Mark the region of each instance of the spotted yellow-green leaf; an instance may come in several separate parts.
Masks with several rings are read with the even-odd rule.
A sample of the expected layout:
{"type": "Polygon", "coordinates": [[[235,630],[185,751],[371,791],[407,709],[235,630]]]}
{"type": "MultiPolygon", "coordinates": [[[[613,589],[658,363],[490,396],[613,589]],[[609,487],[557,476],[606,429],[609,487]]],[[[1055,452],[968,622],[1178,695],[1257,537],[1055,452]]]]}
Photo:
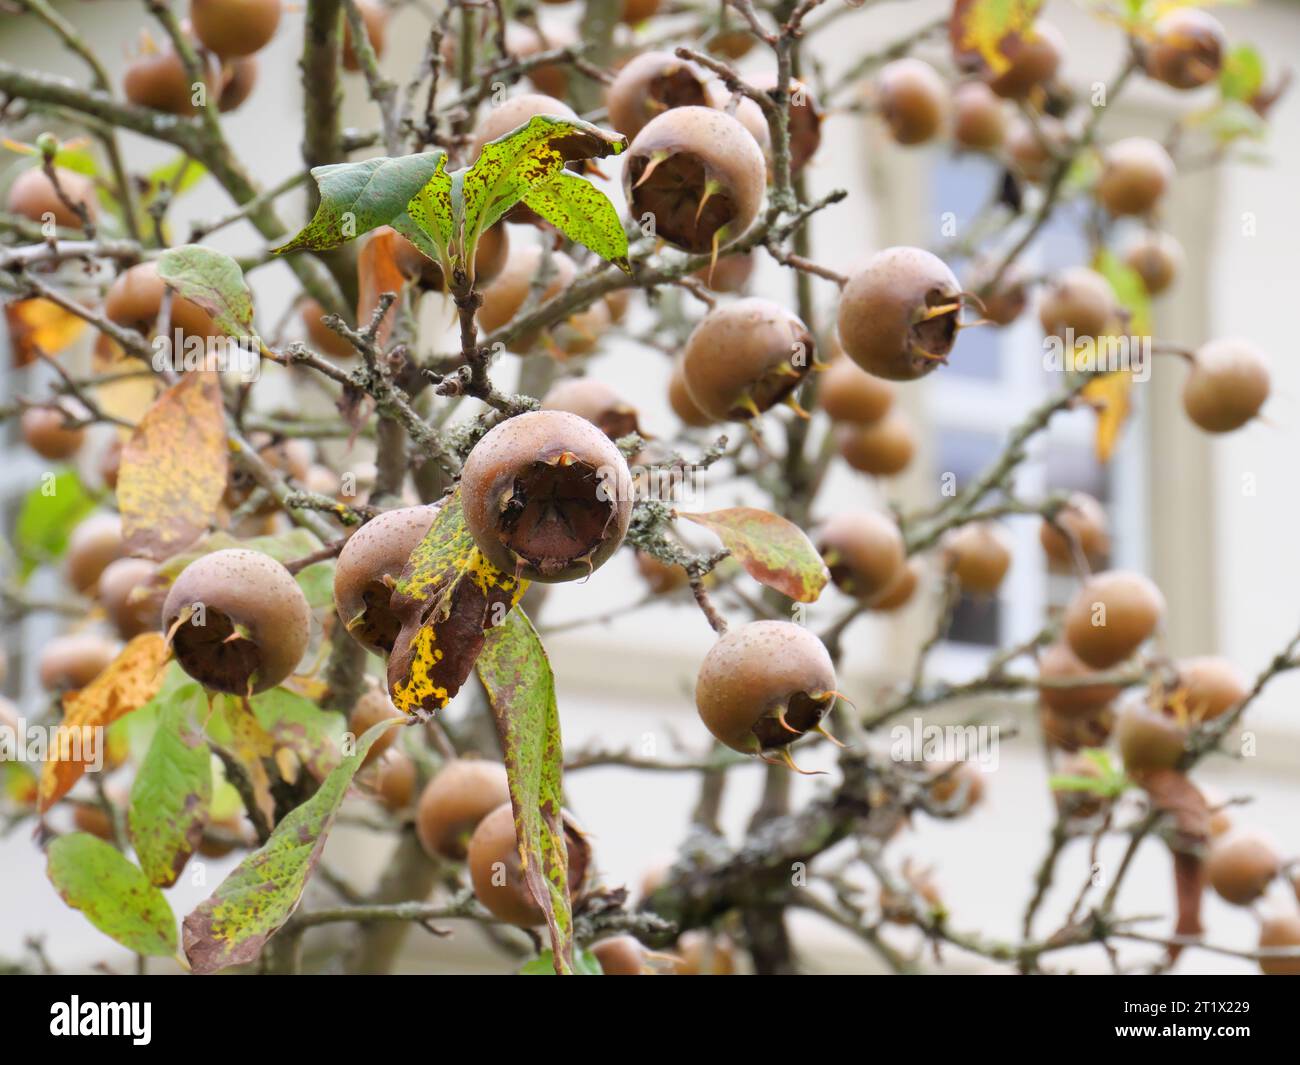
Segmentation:
{"type": "Polygon", "coordinates": [[[224,753],[242,767],[252,793],[252,797],[264,824],[269,826],[275,823],[275,801],[271,791],[272,781],[267,765],[274,760],[276,753],[275,741],[254,712],[247,700],[235,697],[218,696],[219,714],[213,714],[213,721],[220,724],[212,730],[213,741],[224,753]]]}
{"type": "Polygon", "coordinates": [[[962,67],[971,63],[985,66],[996,74],[1008,69],[1013,56],[1026,39],[1032,38],[1034,21],[1042,5],[1042,0],[955,0],[950,18],[949,33],[954,55],[962,67]]]}
{"type": "Polygon", "coordinates": [[[553,180],[568,162],[619,154],[627,147],[627,138],[582,121],[543,115],[531,117],[528,123],[484,145],[477,160],[463,176],[462,193],[463,202],[460,231],[467,258],[471,255],[480,234],[494,224],[529,193],[553,180]]]}
{"type": "Polygon", "coordinates": [[[393,221],[393,227],[420,246],[422,237],[431,244],[422,248],[430,257],[442,261],[455,236],[455,226],[451,177],[445,170],[445,155],[425,184],[408,200],[404,215],[393,221]]]}
{"type": "Polygon", "coordinates": [[[186,245],[165,251],[157,261],[158,272],[163,281],[179,295],[203,308],[212,318],[217,329],[229,338],[254,338],[252,296],[238,263],[227,254],[201,245],[186,245]]]}
{"type": "Polygon", "coordinates": [[[291,917],[314,870],[339,807],[361,762],[378,736],[398,723],[398,718],[376,724],[358,739],[354,753],[343,760],[328,776],[311,798],[287,814],[262,846],[246,857],[209,897],[184,919],[181,926],[184,951],[195,973],[208,973],[256,959],[268,939],[291,917]]]}
{"type": "Polygon", "coordinates": [[[344,729],[343,718],[337,714],[322,711],[318,705],[305,697],[281,686],[252,697],[250,701],[255,717],[270,738],[276,752],[290,751],[301,765],[315,778],[322,779],[340,763],[339,743],[344,729]]]}
{"type": "Polygon", "coordinates": [[[1240,44],[1231,49],[1225,59],[1219,74],[1220,92],[1224,98],[1249,102],[1262,89],[1264,82],[1264,67],[1262,57],[1256,48],[1249,44],[1240,44]]]}
{"type": "Polygon", "coordinates": [[[214,523],[227,481],[227,449],[222,397],[216,373],[208,371],[185,374],[180,381],[159,395],[123,446],[117,493],[128,554],[162,560],[185,548],[214,523]]]}
{"type": "Polygon", "coordinates": [[[489,632],[476,666],[494,715],[507,772],[523,876],[532,896],[546,916],[555,971],[562,974],[573,971],[572,913],[567,881],[567,845],[563,822],[563,753],[553,674],[542,643],[527,616],[517,609],[489,632]]]}
{"type": "Polygon", "coordinates": [[[155,732],[132,785],[128,818],[129,834],[140,865],[150,882],[163,888],[173,885],[198,847],[209,815],[213,778],[210,749],[204,738],[202,724],[209,706],[203,687],[193,681],[173,691],[160,707],[155,732]]]}
{"type": "Polygon", "coordinates": [[[148,632],[134,637],[107,668],[87,686],[63,697],[63,717],[54,735],[42,770],[40,786],[40,808],[43,812],[65,795],[102,752],[98,747],[104,729],[115,721],[149,703],[162,687],[168,651],[161,633],[148,632]]]}
{"type": "Polygon", "coordinates": [[[411,555],[394,588],[390,604],[401,625],[388,666],[388,687],[395,706],[407,713],[444,709],[468,676],[483,645],[485,631],[501,621],[522,595],[528,584],[497,569],[481,555],[465,525],[459,487],[441,505],[427,534],[411,555]]]}
{"type": "Polygon", "coordinates": [[[133,952],[148,956],[172,956],[176,950],[176,926],[174,914],[158,887],[150,883],[143,872],[129,861],[112,845],[86,833],[74,833],[56,838],[47,849],[47,876],[67,904],[83,913],[96,928],[133,952]]]}
{"type": "Polygon", "coordinates": [[[829,572],[823,560],[805,533],[797,526],[783,517],[758,508],[738,507],[703,513],[678,512],[678,516],[707,528],[714,533],[751,576],[760,582],[799,602],[811,602],[816,600],[829,579],[829,572]]]}
{"type": "Polygon", "coordinates": [[[392,223],[407,211],[408,204],[445,166],[446,152],[439,150],[394,158],[378,157],[359,162],[332,164],[314,168],[311,172],[319,190],[320,202],[314,216],[307,226],[289,241],[273,250],[277,254],[303,249],[325,250],[339,246],[379,226],[392,223]]]}
{"type": "MultiPolygon", "coordinates": [[[[519,975],[557,975],[554,956],[550,949],[544,949],[538,955],[523,965],[520,970],[519,975]]],[[[604,975],[599,960],[590,950],[576,950],[574,954],[573,975],[604,975]]]]}
{"type": "Polygon", "coordinates": [[[630,272],[627,235],[616,210],[606,195],[592,183],[562,169],[547,183],[529,191],[523,197],[524,203],[568,238],[587,247],[600,256],[626,272],[630,272]]]}

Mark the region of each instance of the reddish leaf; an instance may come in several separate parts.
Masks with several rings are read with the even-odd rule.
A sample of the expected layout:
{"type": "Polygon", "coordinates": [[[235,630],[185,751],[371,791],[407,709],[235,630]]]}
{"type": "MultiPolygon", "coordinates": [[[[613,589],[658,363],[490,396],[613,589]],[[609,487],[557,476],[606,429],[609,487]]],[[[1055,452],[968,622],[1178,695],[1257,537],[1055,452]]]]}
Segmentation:
{"type": "Polygon", "coordinates": [[[706,527],[716,535],[753,578],[799,602],[811,602],[816,600],[829,579],[828,569],[808,537],[800,528],[781,516],[757,508],[739,507],[701,514],[678,512],[677,516],[706,527]]]}

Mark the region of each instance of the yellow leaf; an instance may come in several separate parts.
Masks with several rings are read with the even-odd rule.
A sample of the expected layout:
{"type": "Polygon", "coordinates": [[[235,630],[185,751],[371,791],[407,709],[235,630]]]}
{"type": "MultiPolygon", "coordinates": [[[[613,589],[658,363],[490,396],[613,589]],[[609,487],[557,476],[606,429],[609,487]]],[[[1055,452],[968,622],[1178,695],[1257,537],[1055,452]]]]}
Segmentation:
{"type": "Polygon", "coordinates": [[[40,785],[40,808],[42,813],[70,790],[86,770],[86,755],[102,750],[103,732],[93,742],[87,729],[102,729],[149,702],[161,688],[169,651],[161,633],[149,632],[134,637],[111,664],[85,688],[67,695],[63,698],[64,718],[57,730],[47,761],[43,764],[40,785]]]}
{"type": "Polygon", "coordinates": [[[160,395],[142,418],[123,449],[117,491],[128,555],[142,555],[160,561],[180,552],[213,524],[227,483],[227,447],[221,392],[215,372],[190,373],[160,395]]]}
{"type": "Polygon", "coordinates": [[[156,398],[159,390],[157,380],[139,361],[128,357],[110,337],[100,334],[93,351],[92,368],[97,376],[123,375],[121,379],[106,382],[94,387],[94,399],[105,413],[131,423],[139,422],[156,398]]]}
{"type": "Polygon", "coordinates": [[[1127,372],[1116,372],[1099,377],[1085,385],[1082,395],[1097,410],[1097,421],[1095,439],[1095,453],[1100,463],[1107,463],[1111,459],[1121,431],[1130,411],[1131,374],[1127,372]]]}
{"type": "Polygon", "coordinates": [[[38,351],[49,356],[57,355],[73,344],[86,328],[87,322],[52,302],[41,298],[31,298],[9,302],[5,306],[5,317],[12,345],[13,364],[17,369],[38,359],[38,351]]]}
{"type": "Polygon", "coordinates": [[[1020,47],[1024,38],[1033,38],[1033,24],[1043,0],[956,0],[953,6],[949,29],[951,44],[959,65],[976,58],[998,75],[1009,67],[1011,58],[1020,47]]]}
{"type": "Polygon", "coordinates": [[[223,701],[224,718],[230,729],[232,738],[230,752],[246,771],[253,791],[254,800],[267,825],[275,825],[275,805],[271,790],[271,783],[264,759],[275,759],[276,745],[274,739],[257,718],[247,700],[227,697],[223,701]]]}

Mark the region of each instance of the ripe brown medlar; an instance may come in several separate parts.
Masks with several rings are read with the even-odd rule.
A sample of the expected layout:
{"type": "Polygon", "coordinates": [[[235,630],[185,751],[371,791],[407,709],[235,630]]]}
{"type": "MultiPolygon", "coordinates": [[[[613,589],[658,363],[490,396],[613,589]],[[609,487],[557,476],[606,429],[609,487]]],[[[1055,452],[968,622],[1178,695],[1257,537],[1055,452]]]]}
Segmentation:
{"type": "MultiPolygon", "coordinates": [[[[1260,923],[1258,946],[1261,950],[1273,948],[1300,948],[1300,915],[1293,912],[1265,916],[1260,923]]],[[[1265,957],[1260,959],[1261,970],[1267,975],[1300,975],[1300,956],[1290,957],[1265,957]]]]}
{"type": "Polygon", "coordinates": [[[668,387],[668,398],[669,404],[674,413],[685,425],[696,428],[703,428],[715,424],[715,420],[699,408],[689,393],[679,359],[674,365],[670,375],[668,387]]]}
{"type": "Polygon", "coordinates": [[[894,401],[896,388],[892,383],[863,371],[850,359],[841,357],[833,361],[821,377],[818,392],[818,404],[832,420],[857,424],[872,424],[881,420],[889,411],[894,401]]]}
{"type": "Polygon", "coordinates": [[[56,637],[47,641],[41,649],[38,661],[38,675],[43,689],[52,692],[82,688],[89,684],[112,663],[118,652],[118,647],[114,642],[94,633],[80,633],[56,637]]]}
{"type": "MultiPolygon", "coordinates": [[[[511,251],[503,269],[482,292],[483,302],[477,313],[478,324],[483,331],[489,333],[507,324],[525,304],[539,279],[543,268],[544,250],[536,243],[527,243],[511,251]]],[[[547,268],[549,272],[539,299],[539,304],[551,299],[572,284],[577,275],[577,267],[568,255],[560,251],[549,252],[547,268]]],[[[537,344],[541,334],[534,332],[513,339],[506,346],[512,353],[525,354],[537,344]]]]}
{"type": "Polygon", "coordinates": [[[1065,339],[1067,330],[1072,330],[1075,338],[1107,336],[1117,324],[1118,309],[1114,293],[1108,281],[1102,275],[1087,267],[1073,267],[1065,270],[1045,285],[1040,295],[1039,310],[1040,323],[1046,335],[1065,339]]]}
{"type": "Polygon", "coordinates": [[[93,594],[105,568],[123,555],[125,550],[121,517],[115,513],[98,512],[82,520],[71,533],[65,558],[65,572],[70,585],[82,594],[93,594]]]}
{"type": "Polygon", "coordinates": [[[707,87],[712,76],[695,64],[666,51],[647,51],[633,57],[621,68],[605,93],[609,123],[628,138],[633,138],[655,117],[671,109],[686,106],[711,106],[707,87]]]}
{"type": "Polygon", "coordinates": [[[944,552],[948,567],[966,594],[990,596],[995,595],[1010,567],[1012,561],[1010,536],[1002,527],[989,522],[977,522],[957,528],[944,542],[944,552]]]}
{"type": "Polygon", "coordinates": [[[1124,262],[1139,275],[1148,294],[1153,296],[1161,294],[1171,286],[1182,269],[1184,256],[1181,244],[1170,234],[1157,231],[1148,231],[1132,243],[1125,253],[1124,262]]]}
{"type": "Polygon", "coordinates": [[[393,749],[386,752],[374,765],[369,774],[369,785],[374,795],[385,808],[394,813],[407,809],[414,798],[418,775],[414,761],[399,750],[393,749]]]}
{"type": "Polygon", "coordinates": [[[1115,727],[1115,713],[1111,705],[1104,705],[1091,713],[1075,714],[1064,713],[1042,704],[1039,708],[1039,721],[1043,736],[1049,746],[1069,752],[1104,746],[1109,739],[1115,727]]]}
{"type": "Polygon", "coordinates": [[[272,39],[279,24],[282,9],[281,0],[190,0],[189,17],[195,35],[207,50],[224,59],[248,56],[262,49],[272,39]]]}
{"type": "Polygon", "coordinates": [[[511,801],[505,767],[499,763],[480,759],[454,759],[447,762],[426,785],[419,799],[416,817],[416,831],[423,848],[430,857],[463,860],[469,838],[485,816],[511,801]]]}
{"type": "Polygon", "coordinates": [[[920,247],[894,247],[880,251],[850,277],[842,292],[838,315],[838,336],[843,349],[863,370],[892,381],[914,380],[927,374],[946,361],[958,334],[962,292],[954,273],[938,258],[920,247]]]}
{"type": "Polygon", "coordinates": [[[1191,370],[1184,382],[1182,401],[1188,417],[1199,427],[1208,432],[1217,433],[1234,431],[1255,418],[1270,393],[1270,375],[1267,361],[1262,353],[1248,342],[1237,339],[1222,339],[1208,342],[1196,352],[1191,370]]]}
{"type": "Polygon", "coordinates": [[[1058,682],[1060,686],[1049,683],[1039,686],[1039,701],[1055,713],[1062,716],[1091,715],[1111,703],[1122,691],[1118,686],[1102,684],[1078,684],[1094,672],[1079,660],[1066,643],[1059,641],[1045,648],[1038,661],[1040,682],[1058,682]]]}
{"type": "Polygon", "coordinates": [[[350,635],[369,650],[382,655],[390,654],[401,626],[390,605],[394,581],[401,575],[410,556],[428,531],[438,511],[437,504],[400,508],[384,512],[363,525],[349,537],[339,555],[334,574],[334,598],[337,613],[350,635]]]}
{"type": "Polygon", "coordinates": [[[713,308],[698,324],[687,339],[682,364],[686,387],[696,407],[718,420],[744,420],[758,416],[791,395],[811,371],[815,360],[815,343],[809,330],[797,316],[771,300],[747,298],[713,308]]]}
{"type": "Polygon", "coordinates": [[[953,125],[953,139],[959,146],[974,151],[991,152],[1001,147],[1006,138],[1008,126],[1008,117],[1003,102],[984,82],[972,81],[957,85],[952,97],[953,125]]]}
{"type": "Polygon", "coordinates": [[[912,146],[927,142],[939,132],[946,119],[948,100],[947,85],[931,65],[915,58],[905,57],[887,63],[878,73],[873,84],[876,105],[888,126],[893,139],[900,145],[912,146]]]}
{"type": "Polygon", "coordinates": [[[80,406],[67,401],[56,401],[56,405],[51,407],[31,407],[24,410],[20,418],[20,429],[24,442],[35,452],[42,457],[52,461],[60,461],[70,458],[78,452],[85,441],[86,426],[68,426],[68,417],[81,417],[76,408],[80,406]]]}
{"type": "Polygon", "coordinates": [[[148,559],[127,557],[114,560],[103,569],[98,582],[98,598],[106,614],[122,638],[129,639],[141,633],[159,630],[162,601],[161,588],[154,585],[158,572],[158,565],[148,559]]]}
{"type": "Polygon", "coordinates": [[[1240,906],[1248,906],[1264,894],[1272,880],[1281,873],[1282,859],[1273,842],[1260,832],[1242,829],[1235,831],[1211,843],[1205,859],[1205,870],[1209,882],[1219,896],[1229,903],[1240,906]]]}
{"type": "Polygon", "coordinates": [[[638,133],[627,150],[624,171],[624,189],[632,215],[636,218],[653,217],[655,235],[677,248],[694,253],[715,252],[742,234],[757,216],[763,198],[767,169],[762,150],[747,129],[733,116],[706,106],[676,107],[653,118],[638,133]]]}
{"type": "Polygon", "coordinates": [[[80,216],[59,194],[60,189],[69,202],[82,206],[92,224],[98,217],[98,205],[93,181],[86,176],[61,167],[55,167],[58,190],[40,166],[22,171],[11,183],[6,197],[6,211],[43,224],[50,215],[57,226],[68,228],[79,228],[83,225],[80,216]]]}
{"type": "Polygon", "coordinates": [[[817,547],[828,567],[832,581],[845,593],[870,603],[890,589],[903,576],[906,560],[904,543],[896,521],[882,513],[870,511],[840,513],[828,520],[818,534],[817,547]]]}
{"type": "Polygon", "coordinates": [[[1008,46],[1010,65],[999,74],[990,73],[990,88],[999,96],[1012,99],[1024,99],[1055,76],[1063,58],[1066,48],[1064,37],[1053,25],[1040,20],[1035,22],[1030,36],[1016,39],[1008,46]]]}
{"type": "Polygon", "coordinates": [[[246,101],[256,86],[258,77],[258,63],[255,57],[250,56],[231,60],[222,67],[222,85],[218,100],[218,110],[223,113],[234,111],[246,101]]]}
{"type": "Polygon", "coordinates": [[[734,628],[722,635],[706,655],[697,678],[695,696],[701,719],[710,732],[726,746],[743,753],[761,755],[769,751],[781,751],[788,760],[788,745],[808,732],[818,729],[836,699],[834,666],[824,644],[808,630],[792,622],[764,620],[734,628]]]}
{"type": "Polygon", "coordinates": [[[1025,181],[1035,185],[1047,181],[1068,145],[1069,135],[1063,123],[1049,115],[1041,115],[1034,124],[1021,117],[1014,119],[1006,136],[1005,147],[1016,174],[1025,181]]]}
{"type": "Polygon", "coordinates": [[[484,557],[501,571],[548,584],[583,578],[601,566],[624,540],[632,512],[632,482],[626,461],[612,441],[589,421],[563,410],[532,411],[499,423],[476,444],[462,469],[461,486],[466,525],[484,557]]]}
{"type": "MultiPolygon", "coordinates": [[[[381,58],[384,52],[388,15],[388,10],[384,5],[373,0],[356,0],[356,5],[361,16],[368,40],[377,58],[381,58]]],[[[350,21],[345,20],[343,26],[342,61],[343,67],[350,72],[359,72],[361,68],[359,59],[353,46],[350,21]]]]}
{"type": "MultiPolygon", "coordinates": [[[[348,714],[348,730],[355,739],[359,739],[371,728],[384,721],[402,719],[406,716],[393,705],[390,696],[383,686],[370,681],[348,714]]],[[[363,767],[371,765],[395,744],[401,731],[394,727],[389,727],[378,735],[369,748],[362,762],[363,767]]]]}
{"type": "Polygon", "coordinates": [[[1089,566],[1098,566],[1109,556],[1110,548],[1109,522],[1104,508],[1093,496],[1082,492],[1073,492],[1055,515],[1054,523],[1044,519],[1040,526],[1040,544],[1054,568],[1073,570],[1076,564],[1075,546],[1089,566]]]}
{"type": "Polygon", "coordinates": [[[1227,659],[1215,656],[1200,656],[1177,661],[1173,691],[1181,693],[1183,706],[1191,719],[1200,722],[1220,717],[1244,701],[1250,691],[1250,683],[1238,668],[1227,659]]]}
{"type": "Polygon", "coordinates": [[[986,321],[999,326],[1006,326],[1019,317],[1026,308],[1029,296],[1028,285],[1020,271],[1014,266],[1007,269],[994,287],[983,296],[983,316],[986,321]]]}
{"type": "Polygon", "coordinates": [[[675,975],[735,975],[738,967],[735,947],[730,939],[724,935],[716,936],[704,931],[694,930],[680,935],[675,946],[676,960],[672,968],[675,975]]]}
{"type": "Polygon", "coordinates": [[[336,359],[348,359],[355,358],[358,352],[355,346],[343,336],[326,326],[322,320],[327,313],[320,303],[311,297],[302,302],[300,315],[308,340],[313,348],[336,359]]]}
{"type": "MultiPolygon", "coordinates": [[[[787,82],[790,101],[788,112],[788,129],[790,160],[792,173],[797,173],[810,161],[820,147],[823,116],[817,97],[805,82],[792,78],[787,82]]],[[[750,83],[757,89],[770,93],[777,87],[776,73],[764,71],[755,75],[750,83]]]]}
{"type": "Polygon", "coordinates": [[[945,816],[959,816],[968,812],[983,799],[984,791],[984,773],[975,763],[965,760],[956,762],[940,762],[928,767],[930,780],[926,787],[930,802],[934,805],[945,808],[943,812],[945,816]]]}
{"type": "Polygon", "coordinates": [[[123,83],[124,94],[131,103],[181,117],[191,117],[199,111],[195,101],[202,101],[202,94],[220,93],[221,85],[220,71],[214,59],[203,52],[199,53],[202,81],[196,84],[189,75],[179,54],[171,47],[161,50],[147,51],[132,61],[126,68],[123,83]]]}
{"type": "Polygon", "coordinates": [[[757,261],[757,255],[752,251],[730,255],[721,256],[711,265],[703,267],[692,275],[712,291],[720,293],[733,294],[744,291],[752,274],[757,261]]]}
{"type": "Polygon", "coordinates": [[[1213,16],[1200,9],[1184,7],[1170,11],[1156,21],[1152,34],[1143,51],[1143,62],[1147,75],[1179,90],[1193,89],[1214,80],[1219,74],[1227,47],[1226,33],[1221,23],[1213,16]]]}
{"type": "Polygon", "coordinates": [[[901,608],[910,602],[921,580],[921,562],[914,558],[909,560],[897,577],[870,605],[871,609],[877,611],[893,611],[901,608]]]}
{"type": "Polygon", "coordinates": [[[165,631],[172,632],[172,647],[179,664],[187,674],[210,689],[244,696],[272,689],[292,673],[308,647],[312,614],[301,588],[285,567],[268,556],[252,550],[232,548],[201,556],[182,571],[166,598],[162,614],[165,631]]]}
{"type": "MultiPolygon", "coordinates": [[[[544,51],[572,47],[578,44],[578,37],[574,28],[561,24],[550,24],[545,27],[544,34],[522,23],[513,21],[507,24],[505,36],[506,52],[513,57],[526,59],[544,51]]],[[[538,92],[558,98],[567,96],[571,68],[563,63],[544,63],[531,68],[526,76],[538,92]]],[[[449,35],[446,40],[454,45],[455,38],[449,35]]]]}
{"type": "Polygon", "coordinates": [[[1174,178],[1175,166],[1168,152],[1159,142],[1143,137],[1128,137],[1109,145],[1102,153],[1102,168],[1094,190],[1097,201],[1113,216],[1142,215],[1149,213],[1166,193],[1174,178]]]}
{"type": "MultiPolygon", "coordinates": [[[[120,325],[133,328],[147,335],[151,333],[161,308],[166,287],[155,262],[145,262],[129,268],[117,277],[106,293],[104,307],[105,316],[120,325]]],[[[170,315],[171,331],[180,330],[185,336],[210,337],[221,335],[210,315],[197,304],[177,295],[173,295],[170,315]]]]}
{"type": "Polygon", "coordinates": [[[636,410],[628,404],[607,384],[589,377],[570,377],[553,384],[542,400],[542,410],[562,410],[582,417],[594,424],[613,441],[639,430],[636,410]]]}
{"type": "Polygon", "coordinates": [[[1086,664],[1098,669],[1106,669],[1128,658],[1155,630],[1165,611],[1164,596],[1152,581],[1143,575],[1127,571],[1112,570],[1096,574],[1083,584],[1067,607],[1063,617],[1065,637],[1072,651],[1086,664]]]}
{"type": "Polygon", "coordinates": [[[1174,718],[1148,706],[1140,699],[1131,702],[1121,710],[1117,720],[1116,734],[1121,757],[1127,772],[1134,775],[1152,771],[1176,768],[1186,752],[1187,730],[1174,718]]]}
{"type": "Polygon", "coordinates": [[[600,965],[603,975],[642,975],[646,974],[645,950],[638,940],[629,935],[619,935],[602,940],[592,945],[590,949],[600,965]]]}
{"type": "MultiPolygon", "coordinates": [[[[481,820],[468,841],[467,856],[473,890],[477,900],[499,920],[522,927],[534,927],[545,920],[543,910],[534,900],[523,875],[512,806],[508,801],[494,810],[481,820]]],[[[570,897],[579,899],[591,862],[591,845],[566,811],[563,816],[568,858],[568,885],[570,897]]]]}
{"type": "Polygon", "coordinates": [[[897,410],[891,410],[877,422],[866,424],[841,423],[835,427],[835,441],[839,454],[852,469],[875,476],[890,476],[900,473],[910,464],[917,447],[916,433],[906,415],[897,410]]]}

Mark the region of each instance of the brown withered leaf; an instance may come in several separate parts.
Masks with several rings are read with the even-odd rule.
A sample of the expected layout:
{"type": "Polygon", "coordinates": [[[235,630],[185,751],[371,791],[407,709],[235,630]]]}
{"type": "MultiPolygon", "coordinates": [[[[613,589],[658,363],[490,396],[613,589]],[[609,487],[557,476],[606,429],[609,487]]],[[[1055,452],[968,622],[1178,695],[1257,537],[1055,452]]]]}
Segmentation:
{"type": "MultiPolygon", "coordinates": [[[[1147,772],[1137,776],[1138,781],[1146,791],[1154,808],[1172,818],[1173,830],[1168,839],[1172,854],[1176,905],[1175,934],[1179,936],[1198,936],[1202,933],[1201,908],[1206,882],[1206,876],[1201,855],[1209,834],[1211,816],[1209,804],[1198,788],[1179,770],[1167,769],[1147,772]]],[[[1176,945],[1168,948],[1168,957],[1171,963],[1179,956],[1182,948],[1176,945]]]]}
{"type": "Polygon", "coordinates": [[[128,555],[143,555],[159,562],[182,550],[213,524],[225,489],[227,477],[227,444],[221,392],[217,376],[211,372],[190,373],[160,395],[142,418],[123,448],[117,491],[128,555]]]}
{"type": "Polygon", "coordinates": [[[37,297],[7,302],[4,308],[7,328],[11,343],[13,367],[19,368],[34,362],[41,353],[50,356],[57,355],[77,340],[87,326],[84,320],[50,301],[37,297]]]}
{"type": "Polygon", "coordinates": [[[390,606],[402,624],[388,666],[388,686],[395,707],[409,713],[444,709],[463,684],[483,647],[486,631],[503,621],[525,591],[528,584],[495,568],[481,555],[465,525],[459,487],[442,504],[426,536],[411,555],[394,588],[390,606]]]}
{"type": "MultiPolygon", "coordinates": [[[[359,289],[357,315],[358,329],[368,326],[383,293],[392,292],[400,297],[406,283],[406,278],[398,267],[395,256],[397,240],[402,239],[393,229],[384,227],[367,239],[359,252],[357,269],[359,289]]],[[[375,335],[375,344],[382,349],[391,334],[397,316],[395,303],[386,313],[375,335]]]]}
{"type": "Polygon", "coordinates": [[[160,691],[169,652],[162,634],[149,631],[133,638],[106,669],[83,689],[68,694],[63,698],[64,717],[57,730],[41,772],[39,808],[43,812],[65,795],[85,772],[88,752],[87,729],[104,728],[148,703],[160,691]]]}

